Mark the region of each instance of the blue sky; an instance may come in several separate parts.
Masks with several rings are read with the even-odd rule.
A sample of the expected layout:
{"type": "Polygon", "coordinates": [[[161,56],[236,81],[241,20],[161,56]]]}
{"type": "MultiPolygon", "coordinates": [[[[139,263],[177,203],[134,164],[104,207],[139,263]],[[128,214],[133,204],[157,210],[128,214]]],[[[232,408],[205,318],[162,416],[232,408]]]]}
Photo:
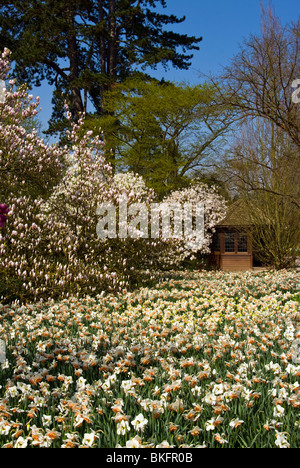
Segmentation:
{"type": "MultiPolygon", "coordinates": [[[[179,82],[185,81],[194,84],[201,82],[200,74],[217,74],[221,71],[221,67],[229,63],[232,56],[237,53],[241,43],[252,34],[260,33],[260,8],[261,0],[167,0],[167,7],[164,11],[168,14],[174,14],[179,17],[186,16],[186,21],[179,25],[174,25],[174,31],[198,37],[202,36],[203,40],[200,44],[200,51],[195,51],[191,68],[187,71],[179,71],[171,68],[167,73],[161,68],[151,74],[156,77],[179,82]]],[[[276,14],[284,24],[296,20],[300,14],[299,0],[272,0],[271,4],[276,14]]],[[[51,114],[51,91],[45,82],[41,87],[33,89],[33,94],[40,97],[42,111],[38,115],[45,126],[51,114]]],[[[265,0],[265,7],[269,2],[265,0]]]]}

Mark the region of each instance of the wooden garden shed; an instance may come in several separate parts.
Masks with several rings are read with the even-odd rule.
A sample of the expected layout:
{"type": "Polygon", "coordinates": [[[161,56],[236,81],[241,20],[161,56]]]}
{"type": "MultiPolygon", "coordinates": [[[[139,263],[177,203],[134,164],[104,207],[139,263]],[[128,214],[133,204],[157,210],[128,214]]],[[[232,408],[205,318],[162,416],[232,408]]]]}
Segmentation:
{"type": "Polygon", "coordinates": [[[243,271],[252,270],[253,266],[253,254],[251,238],[249,234],[250,228],[250,224],[247,215],[247,211],[241,202],[236,202],[230,206],[226,216],[216,228],[216,232],[213,239],[212,254],[212,260],[215,267],[225,271],[243,271]]]}

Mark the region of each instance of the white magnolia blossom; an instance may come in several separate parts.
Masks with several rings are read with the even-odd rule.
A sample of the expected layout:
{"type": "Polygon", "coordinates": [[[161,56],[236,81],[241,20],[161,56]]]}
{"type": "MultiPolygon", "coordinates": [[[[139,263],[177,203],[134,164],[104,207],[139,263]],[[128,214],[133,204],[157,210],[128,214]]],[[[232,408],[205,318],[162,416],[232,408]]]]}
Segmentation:
{"type": "Polygon", "coordinates": [[[198,183],[188,188],[174,192],[164,199],[165,205],[179,204],[184,208],[185,203],[195,207],[203,205],[204,211],[203,233],[200,239],[196,237],[194,242],[190,243],[183,237],[183,239],[173,240],[169,245],[169,249],[164,250],[163,255],[166,263],[171,263],[175,266],[193,254],[198,253],[206,254],[210,252],[213,234],[216,226],[226,216],[226,203],[223,197],[219,195],[215,187],[209,187],[202,183],[198,183]]]}
{"type": "Polygon", "coordinates": [[[5,102],[6,89],[5,82],[4,80],[0,80],[0,103],[4,104],[5,102]]]}

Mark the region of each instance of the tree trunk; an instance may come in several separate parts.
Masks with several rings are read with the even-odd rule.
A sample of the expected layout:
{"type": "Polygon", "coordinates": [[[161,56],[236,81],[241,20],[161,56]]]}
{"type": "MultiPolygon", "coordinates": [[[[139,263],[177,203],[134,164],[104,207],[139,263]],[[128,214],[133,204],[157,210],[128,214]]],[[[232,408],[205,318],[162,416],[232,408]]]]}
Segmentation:
{"type": "Polygon", "coordinates": [[[118,57],[117,48],[117,34],[116,11],[116,0],[110,0],[109,5],[109,35],[108,56],[109,60],[108,65],[108,74],[110,78],[115,78],[117,72],[116,67],[117,69],[117,55],[118,57]]]}
{"type": "MultiPolygon", "coordinates": [[[[117,79],[118,46],[116,13],[116,0],[109,0],[108,21],[108,39],[107,44],[105,49],[105,43],[101,52],[106,59],[106,71],[107,83],[103,91],[111,90],[117,79]]],[[[116,169],[116,153],[115,148],[107,147],[105,145],[105,155],[107,159],[110,163],[112,167],[114,174],[116,169]]],[[[103,15],[103,7],[98,11],[103,15]]],[[[99,3],[102,7],[102,3],[100,0],[99,3]]],[[[105,109],[103,109],[103,113],[106,113],[105,109]]],[[[104,144],[105,142],[105,134],[104,136],[104,144]]],[[[102,61],[101,63],[101,69],[102,67],[102,61]]],[[[114,115],[111,112],[110,115],[114,115]]],[[[104,71],[104,64],[103,69],[104,71]]]]}
{"type": "Polygon", "coordinates": [[[76,35],[74,25],[74,11],[70,10],[66,10],[66,15],[69,26],[67,34],[68,50],[68,55],[70,62],[70,69],[69,80],[71,92],[71,105],[76,119],[78,120],[80,114],[84,112],[84,107],[81,94],[81,90],[79,86],[73,83],[79,78],[80,71],[79,62],[79,55],[78,51],[76,35]]]}
{"type": "MultiPolygon", "coordinates": [[[[100,58],[100,65],[102,77],[103,80],[107,75],[107,55],[105,35],[106,28],[106,24],[103,5],[103,0],[98,0],[98,9],[99,21],[102,26],[101,28],[99,40],[100,58]]],[[[103,102],[103,96],[105,91],[107,87],[105,83],[101,83],[100,87],[101,103],[101,110],[102,114],[104,113],[103,102]]]]}

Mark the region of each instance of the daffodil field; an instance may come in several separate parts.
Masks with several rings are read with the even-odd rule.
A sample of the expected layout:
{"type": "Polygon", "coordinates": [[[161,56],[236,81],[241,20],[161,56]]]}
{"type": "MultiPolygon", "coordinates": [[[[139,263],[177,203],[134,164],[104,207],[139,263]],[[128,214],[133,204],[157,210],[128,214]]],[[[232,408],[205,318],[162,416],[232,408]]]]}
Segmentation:
{"type": "Polygon", "coordinates": [[[300,334],[299,273],[285,270],[280,272],[244,273],[239,274],[215,272],[174,273],[151,289],[146,288],[117,295],[100,295],[96,298],[70,299],[19,306],[15,304],[0,306],[0,335],[6,346],[6,359],[0,366],[0,447],[98,447],[103,448],[212,447],[292,447],[300,447],[300,363],[294,346],[300,334]]]}

